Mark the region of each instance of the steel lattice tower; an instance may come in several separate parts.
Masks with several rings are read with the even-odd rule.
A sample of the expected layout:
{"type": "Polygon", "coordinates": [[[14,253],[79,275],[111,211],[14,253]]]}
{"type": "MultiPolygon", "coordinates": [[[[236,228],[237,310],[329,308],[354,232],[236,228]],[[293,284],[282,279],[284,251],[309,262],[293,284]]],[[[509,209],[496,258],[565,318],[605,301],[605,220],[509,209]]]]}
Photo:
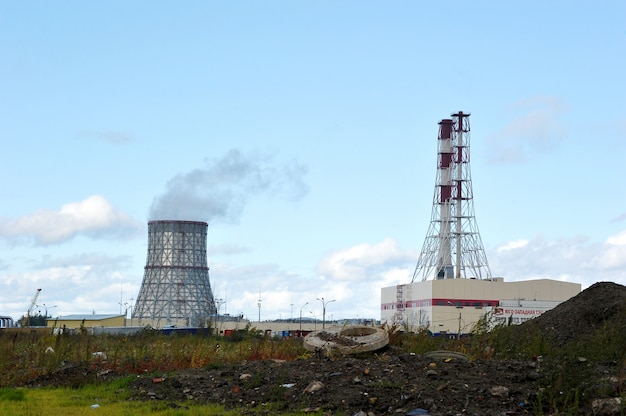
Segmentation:
{"type": "Polygon", "coordinates": [[[207,222],[181,221],[150,221],[148,225],[149,231],[149,242],[144,277],[132,317],[138,319],[164,320],[169,323],[184,320],[186,324],[195,326],[217,312],[210,284],[206,250],[207,230],[208,226],[207,222]]]}
{"type": "Polygon", "coordinates": [[[438,164],[431,220],[424,243],[413,277],[412,282],[418,280],[460,278],[474,278],[481,279],[492,278],[478,229],[474,213],[472,185],[470,171],[470,131],[469,114],[459,112],[452,115],[452,119],[444,119],[439,123],[438,148],[438,164]]]}

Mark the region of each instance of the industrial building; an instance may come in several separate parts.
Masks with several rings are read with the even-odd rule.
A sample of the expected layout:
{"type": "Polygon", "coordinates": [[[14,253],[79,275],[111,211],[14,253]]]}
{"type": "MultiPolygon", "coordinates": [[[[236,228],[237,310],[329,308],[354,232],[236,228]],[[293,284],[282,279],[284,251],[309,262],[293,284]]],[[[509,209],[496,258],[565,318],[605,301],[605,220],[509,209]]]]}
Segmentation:
{"type": "Polygon", "coordinates": [[[12,317],[8,316],[0,316],[0,328],[10,328],[15,326],[15,324],[12,317]]]}
{"type": "Polygon", "coordinates": [[[74,314],[72,315],[60,316],[53,319],[48,319],[47,323],[47,327],[50,328],[70,330],[78,330],[82,328],[89,330],[95,327],[107,327],[124,326],[125,322],[125,315],[105,314],[74,314]]]}
{"type": "Polygon", "coordinates": [[[479,232],[474,211],[470,163],[470,114],[458,112],[439,122],[436,180],[435,184],[431,220],[411,283],[381,288],[381,321],[400,326],[410,331],[428,330],[434,333],[462,334],[470,332],[476,323],[487,314],[493,323],[505,323],[517,324],[537,316],[576,295],[580,292],[582,285],[548,279],[508,282],[501,277],[492,277],[479,232]]]}
{"type": "Polygon", "coordinates": [[[401,326],[409,331],[428,330],[435,334],[465,334],[471,331],[480,318],[488,314],[493,323],[518,324],[537,316],[580,293],[582,285],[548,279],[506,282],[501,277],[488,279],[437,279],[416,282],[383,288],[381,298],[381,321],[401,326]]]}

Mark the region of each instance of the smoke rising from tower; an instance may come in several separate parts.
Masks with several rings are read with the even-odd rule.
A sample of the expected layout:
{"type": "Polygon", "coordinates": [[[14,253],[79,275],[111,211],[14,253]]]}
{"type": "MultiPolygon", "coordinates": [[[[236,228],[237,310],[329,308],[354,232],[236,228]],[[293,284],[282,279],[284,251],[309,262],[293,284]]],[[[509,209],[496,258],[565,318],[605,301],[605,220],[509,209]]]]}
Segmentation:
{"type": "Polygon", "coordinates": [[[430,225],[424,243],[413,277],[412,282],[416,280],[459,278],[492,278],[478,229],[474,213],[473,196],[470,168],[470,133],[469,114],[459,112],[452,115],[452,119],[444,119],[439,123],[437,172],[430,225]]]}
{"type": "Polygon", "coordinates": [[[208,159],[204,167],[180,174],[170,179],[163,194],[155,198],[151,206],[149,218],[153,220],[161,219],[184,220],[194,218],[209,222],[219,219],[232,222],[237,220],[250,197],[258,195],[276,196],[291,201],[298,200],[308,192],[308,188],[303,179],[307,168],[295,162],[282,165],[275,163],[272,156],[256,154],[244,154],[238,150],[231,150],[221,158],[208,159]]]}

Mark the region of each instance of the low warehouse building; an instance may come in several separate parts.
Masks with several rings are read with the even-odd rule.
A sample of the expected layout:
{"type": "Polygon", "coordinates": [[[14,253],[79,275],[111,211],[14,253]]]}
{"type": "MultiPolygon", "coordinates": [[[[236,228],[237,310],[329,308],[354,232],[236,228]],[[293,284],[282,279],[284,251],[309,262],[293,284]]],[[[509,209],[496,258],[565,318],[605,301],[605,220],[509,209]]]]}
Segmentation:
{"type": "Polygon", "coordinates": [[[51,328],[69,330],[78,330],[82,328],[90,330],[96,327],[115,327],[124,326],[125,322],[125,315],[109,314],[74,314],[72,315],[60,316],[56,318],[47,320],[47,327],[51,328]]]}

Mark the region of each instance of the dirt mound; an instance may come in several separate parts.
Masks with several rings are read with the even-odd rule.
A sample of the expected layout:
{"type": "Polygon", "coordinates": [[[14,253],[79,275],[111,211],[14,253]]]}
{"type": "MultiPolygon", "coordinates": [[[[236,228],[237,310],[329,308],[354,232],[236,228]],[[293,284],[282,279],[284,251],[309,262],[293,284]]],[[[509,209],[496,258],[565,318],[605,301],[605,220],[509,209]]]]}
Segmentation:
{"type": "Polygon", "coordinates": [[[343,357],[335,360],[324,357],[290,362],[280,361],[262,361],[228,365],[218,369],[187,370],[168,377],[139,377],[133,383],[139,398],[177,402],[188,400],[200,403],[211,402],[224,404],[227,408],[238,408],[245,414],[261,414],[273,411],[292,412],[321,410],[330,414],[358,415],[360,411],[377,415],[403,414],[418,409],[425,409],[432,415],[460,413],[474,415],[500,414],[501,410],[516,414],[530,410],[537,391],[535,381],[539,376],[530,362],[517,362],[483,361],[470,363],[459,360],[434,360],[416,355],[387,353],[383,355],[360,358],[343,357]]]}
{"type": "Polygon", "coordinates": [[[593,285],[572,298],[540,316],[523,324],[520,328],[520,332],[541,332],[556,347],[562,347],[568,344],[585,342],[596,336],[599,331],[605,330],[616,331],[623,330],[622,334],[626,333],[626,287],[612,282],[600,282],[593,285]]]}
{"type": "MultiPolygon", "coordinates": [[[[542,388],[555,378],[557,362],[528,360],[461,360],[453,352],[448,357],[440,350],[436,358],[403,352],[391,347],[385,353],[330,358],[323,356],[293,361],[272,360],[260,361],[249,361],[212,368],[184,370],[168,375],[145,375],[135,378],[131,385],[135,399],[163,401],[175,407],[188,400],[198,403],[218,403],[247,415],[266,415],[279,411],[287,414],[303,412],[321,412],[325,415],[400,415],[419,414],[435,416],[444,415],[470,415],[474,416],[546,414],[555,403],[549,401],[547,392],[555,389],[542,388]]],[[[584,380],[574,376],[575,389],[560,383],[558,394],[571,400],[576,389],[595,399],[614,395],[619,388],[615,376],[616,368],[592,367],[582,361],[568,367],[585,373],[584,380]]],[[[589,400],[569,407],[585,414],[593,413],[589,400]]]]}

